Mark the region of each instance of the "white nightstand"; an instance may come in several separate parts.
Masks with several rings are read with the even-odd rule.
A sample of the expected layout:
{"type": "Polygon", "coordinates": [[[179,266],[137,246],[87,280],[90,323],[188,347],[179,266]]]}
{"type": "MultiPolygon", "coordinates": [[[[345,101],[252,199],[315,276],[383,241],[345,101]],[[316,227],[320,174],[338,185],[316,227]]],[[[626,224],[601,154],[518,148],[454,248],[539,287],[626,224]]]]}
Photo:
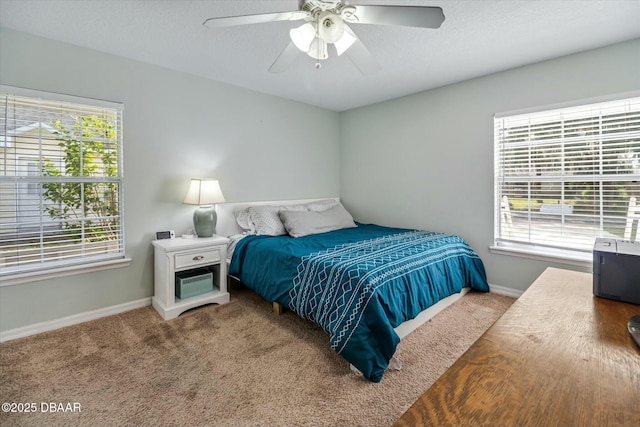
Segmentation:
{"type": "Polygon", "coordinates": [[[189,309],[210,303],[223,304],[229,302],[230,297],[227,288],[227,266],[226,259],[228,238],[214,235],[210,238],[196,238],[188,239],[178,238],[153,241],[154,251],[154,295],[152,299],[152,305],[165,320],[172,319],[189,309]],[[183,299],[177,298],[175,289],[176,273],[206,267],[215,273],[213,291],[183,299]]]}

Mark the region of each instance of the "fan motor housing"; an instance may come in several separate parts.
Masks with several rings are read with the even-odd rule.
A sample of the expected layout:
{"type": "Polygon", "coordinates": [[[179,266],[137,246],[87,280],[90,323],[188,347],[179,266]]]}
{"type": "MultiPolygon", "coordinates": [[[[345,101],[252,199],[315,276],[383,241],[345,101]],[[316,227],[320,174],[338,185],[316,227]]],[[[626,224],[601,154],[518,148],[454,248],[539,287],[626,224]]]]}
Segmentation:
{"type": "Polygon", "coordinates": [[[313,16],[316,13],[323,11],[329,11],[339,15],[341,9],[345,6],[343,2],[339,0],[335,1],[327,0],[299,0],[299,9],[301,10],[310,12],[313,16]]]}

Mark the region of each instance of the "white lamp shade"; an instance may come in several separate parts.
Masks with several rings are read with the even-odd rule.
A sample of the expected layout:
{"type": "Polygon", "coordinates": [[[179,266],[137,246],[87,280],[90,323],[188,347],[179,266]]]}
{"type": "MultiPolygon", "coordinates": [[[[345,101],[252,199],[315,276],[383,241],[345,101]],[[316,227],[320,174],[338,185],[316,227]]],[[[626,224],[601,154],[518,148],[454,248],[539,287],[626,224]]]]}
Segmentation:
{"type": "Polygon", "coordinates": [[[198,206],[207,205],[225,202],[218,180],[210,179],[191,179],[190,187],[184,201],[185,204],[200,205],[198,206]]]}

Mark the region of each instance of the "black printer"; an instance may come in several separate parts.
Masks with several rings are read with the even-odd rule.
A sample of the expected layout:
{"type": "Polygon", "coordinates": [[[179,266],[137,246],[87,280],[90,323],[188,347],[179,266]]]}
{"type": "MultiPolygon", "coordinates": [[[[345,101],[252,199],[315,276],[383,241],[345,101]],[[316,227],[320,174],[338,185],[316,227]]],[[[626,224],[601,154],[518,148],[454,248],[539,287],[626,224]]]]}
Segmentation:
{"type": "Polygon", "coordinates": [[[595,296],[635,304],[640,304],[640,242],[635,242],[605,238],[597,238],[593,249],[593,292],[595,296]]]}

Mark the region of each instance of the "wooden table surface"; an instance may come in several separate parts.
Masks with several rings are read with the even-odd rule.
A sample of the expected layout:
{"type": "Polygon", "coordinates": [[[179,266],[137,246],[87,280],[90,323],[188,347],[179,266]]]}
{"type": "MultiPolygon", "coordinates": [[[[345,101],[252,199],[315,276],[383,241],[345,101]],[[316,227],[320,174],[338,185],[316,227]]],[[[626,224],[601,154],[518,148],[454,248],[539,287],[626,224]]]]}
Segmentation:
{"type": "Polygon", "coordinates": [[[631,316],[640,314],[640,305],[617,302],[592,296],[592,274],[548,268],[499,320],[394,423],[395,427],[422,426],[640,426],[640,350],[627,330],[627,322],[631,316]]]}

